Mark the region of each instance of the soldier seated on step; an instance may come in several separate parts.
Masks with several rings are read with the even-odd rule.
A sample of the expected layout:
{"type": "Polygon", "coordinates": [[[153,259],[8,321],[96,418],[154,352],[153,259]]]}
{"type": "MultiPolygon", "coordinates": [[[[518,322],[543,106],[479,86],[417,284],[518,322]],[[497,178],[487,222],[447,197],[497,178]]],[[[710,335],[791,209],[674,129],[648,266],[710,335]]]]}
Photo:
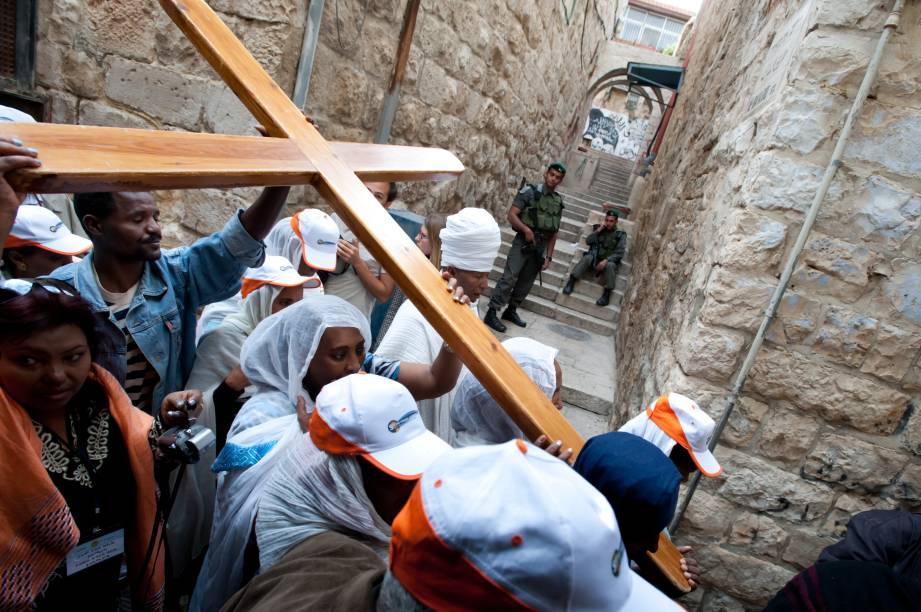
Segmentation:
{"type": "Polygon", "coordinates": [[[507,303],[508,307],[500,317],[524,328],[527,324],[517,313],[517,308],[527,296],[538,274],[550,266],[564,207],[562,196],[555,191],[565,176],[566,168],[561,162],[552,162],[544,173],[543,185],[527,185],[520,190],[514,199],[506,218],[516,232],[506,259],[505,268],[501,277],[492,293],[484,323],[496,331],[505,332],[507,328],[495,313],[507,303]]]}
{"type": "Polygon", "coordinates": [[[611,293],[614,289],[618,268],[626,251],[627,239],[626,233],[617,229],[618,217],[617,211],[608,209],[602,224],[593,226],[593,231],[586,239],[589,249],[576,265],[562,291],[565,295],[569,295],[573,292],[575,284],[584,273],[591,269],[596,277],[603,277],[603,293],[595,303],[600,306],[608,306],[611,293]]]}

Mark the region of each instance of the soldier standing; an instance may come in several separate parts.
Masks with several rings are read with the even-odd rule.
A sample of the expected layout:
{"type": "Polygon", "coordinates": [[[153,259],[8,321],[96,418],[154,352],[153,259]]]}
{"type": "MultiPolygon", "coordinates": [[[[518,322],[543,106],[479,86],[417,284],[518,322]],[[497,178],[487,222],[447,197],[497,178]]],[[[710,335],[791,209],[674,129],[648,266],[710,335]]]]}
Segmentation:
{"type": "Polygon", "coordinates": [[[562,198],[555,190],[565,176],[566,168],[560,161],[550,164],[544,174],[544,181],[541,186],[527,185],[516,195],[507,215],[507,219],[517,233],[508,252],[504,271],[492,294],[484,321],[490,328],[503,333],[507,329],[497,316],[497,310],[509,303],[501,318],[524,328],[527,323],[518,316],[517,308],[528,294],[539,272],[550,266],[564,206],[562,198]]]}
{"type": "Polygon", "coordinates": [[[605,306],[609,304],[611,292],[614,288],[618,268],[625,253],[627,240],[625,232],[617,229],[618,216],[616,211],[608,209],[602,226],[595,225],[591,234],[585,239],[591,250],[584,254],[573,270],[562,292],[567,295],[571,294],[578,279],[583,274],[590,268],[594,271],[596,277],[603,276],[604,282],[604,287],[602,295],[595,303],[600,306],[605,306]]]}

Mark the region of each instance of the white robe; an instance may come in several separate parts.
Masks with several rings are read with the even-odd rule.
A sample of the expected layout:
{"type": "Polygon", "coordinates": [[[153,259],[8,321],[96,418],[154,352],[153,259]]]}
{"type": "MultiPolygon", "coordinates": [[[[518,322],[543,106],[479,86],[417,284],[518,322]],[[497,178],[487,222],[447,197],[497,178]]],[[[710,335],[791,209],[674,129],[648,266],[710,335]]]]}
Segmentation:
{"type": "MultiPolygon", "coordinates": [[[[408,300],[402,304],[382,341],[375,351],[376,355],[389,359],[398,360],[404,363],[415,363],[432,364],[443,346],[443,339],[412,303],[408,300]]],[[[452,391],[438,398],[418,401],[417,405],[426,428],[433,432],[447,442],[451,442],[453,431],[451,424],[451,407],[455,391],[452,391]]],[[[475,304],[470,306],[476,311],[475,304]]]]}

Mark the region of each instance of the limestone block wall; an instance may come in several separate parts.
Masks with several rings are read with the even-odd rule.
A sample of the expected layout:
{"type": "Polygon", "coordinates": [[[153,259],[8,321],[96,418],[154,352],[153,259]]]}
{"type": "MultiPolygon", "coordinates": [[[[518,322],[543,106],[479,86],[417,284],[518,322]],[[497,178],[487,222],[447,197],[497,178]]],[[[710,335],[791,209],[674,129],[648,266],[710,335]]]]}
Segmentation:
{"type": "MultiPolygon", "coordinates": [[[[850,514],[869,508],[921,507],[921,364],[921,164],[915,150],[921,131],[921,69],[915,59],[921,51],[921,5],[908,3],[899,32],[891,40],[872,99],[868,102],[781,307],[716,453],[726,470],[721,477],[704,480],[677,534],[680,541],[696,544],[708,587],[690,599],[704,610],[759,609],[796,572],[812,563],[821,549],[842,533],[850,514]]],[[[638,412],[659,393],[670,390],[694,396],[715,418],[721,414],[729,384],[744,357],[816,188],[892,3],[864,0],[707,2],[698,18],[687,80],[636,219],[633,277],[623,304],[617,338],[618,383],[613,427],[638,412]]]]}
{"type": "MultiPolygon", "coordinates": [[[[495,2],[425,0],[421,5],[401,101],[392,131],[392,143],[437,146],[453,150],[469,169],[459,180],[433,187],[429,184],[406,185],[401,200],[416,211],[478,205],[497,212],[506,208],[522,175],[534,178],[550,160],[561,157],[585,118],[577,116],[603,43],[614,25],[613,5],[599,0],[578,1],[568,24],[559,0],[502,0],[495,2]]],[[[56,122],[230,133],[253,134],[254,120],[170,21],[155,0],[40,0],[38,10],[37,90],[51,98],[56,122]]],[[[325,7],[306,111],[318,120],[326,137],[371,142],[390,77],[405,3],[401,0],[328,0],[325,7]]],[[[293,91],[308,3],[303,0],[210,0],[211,5],[287,92],[293,91]]],[[[168,239],[176,243],[219,228],[234,208],[249,203],[259,190],[201,190],[159,195],[168,239]]],[[[318,199],[312,189],[298,189],[290,199],[293,206],[318,199]]]]}

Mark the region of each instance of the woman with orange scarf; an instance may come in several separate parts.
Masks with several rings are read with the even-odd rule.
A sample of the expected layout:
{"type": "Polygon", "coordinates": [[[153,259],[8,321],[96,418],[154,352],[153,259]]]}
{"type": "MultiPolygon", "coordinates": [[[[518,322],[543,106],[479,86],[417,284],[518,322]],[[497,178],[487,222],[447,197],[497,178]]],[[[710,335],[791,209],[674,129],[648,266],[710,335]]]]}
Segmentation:
{"type": "Polygon", "coordinates": [[[200,393],[185,391],[167,396],[157,420],[135,408],[114,377],[92,360],[98,350],[97,319],[90,306],[64,283],[15,279],[0,284],[0,432],[0,609],[66,609],[80,600],[92,610],[117,610],[119,599],[130,592],[134,609],[162,610],[164,594],[164,554],[154,472],[157,442],[162,426],[181,424],[188,416],[175,408],[189,399],[200,399],[200,393]],[[123,565],[127,567],[127,580],[121,580],[123,565]]]}

